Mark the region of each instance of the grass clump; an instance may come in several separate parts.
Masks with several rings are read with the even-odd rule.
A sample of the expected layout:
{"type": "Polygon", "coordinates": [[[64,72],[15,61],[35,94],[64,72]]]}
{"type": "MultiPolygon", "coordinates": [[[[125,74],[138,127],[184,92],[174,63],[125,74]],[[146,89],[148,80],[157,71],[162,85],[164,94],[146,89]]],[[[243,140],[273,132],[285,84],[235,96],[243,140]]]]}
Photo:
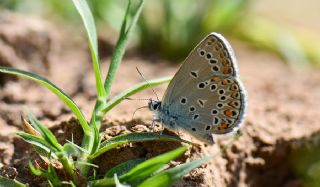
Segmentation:
{"type": "MultiPolygon", "coordinates": [[[[119,164],[105,173],[104,177],[98,179],[92,171],[97,166],[92,163],[97,157],[113,148],[129,143],[155,140],[176,141],[182,141],[180,138],[163,134],[145,133],[133,133],[120,135],[102,142],[99,133],[103,116],[125,98],[142,90],[171,81],[170,77],[152,80],[147,83],[141,83],[129,89],[110,99],[109,97],[112,85],[118,68],[122,60],[127,43],[141,12],[145,0],[136,1],[134,7],[131,0],[128,0],[127,8],[122,23],[119,36],[105,81],[103,81],[103,77],[100,69],[96,29],[92,14],[86,0],[73,0],[73,3],[81,17],[87,33],[92,60],[92,64],[95,76],[97,98],[90,120],[86,119],[81,110],[73,100],[57,86],[45,78],[32,73],[8,67],[0,67],[0,72],[15,75],[33,80],[47,88],[56,95],[66,104],[76,117],[84,133],[81,145],[77,145],[71,141],[66,140],[65,144],[60,144],[54,134],[40,122],[30,113],[27,113],[28,121],[23,119],[23,124],[25,131],[17,133],[23,140],[31,144],[42,159],[48,166],[45,168],[29,163],[29,169],[34,175],[46,178],[50,186],[77,186],[85,184],[89,186],[168,186],[193,169],[199,166],[214,156],[209,156],[196,160],[192,162],[183,164],[175,168],[165,169],[168,163],[187,151],[188,147],[181,147],[147,160],[142,159],[136,160],[132,160],[119,164]],[[64,171],[64,176],[59,175],[57,165],[64,171]]],[[[0,185],[8,184],[12,186],[27,186],[17,181],[0,177],[0,185]]]]}

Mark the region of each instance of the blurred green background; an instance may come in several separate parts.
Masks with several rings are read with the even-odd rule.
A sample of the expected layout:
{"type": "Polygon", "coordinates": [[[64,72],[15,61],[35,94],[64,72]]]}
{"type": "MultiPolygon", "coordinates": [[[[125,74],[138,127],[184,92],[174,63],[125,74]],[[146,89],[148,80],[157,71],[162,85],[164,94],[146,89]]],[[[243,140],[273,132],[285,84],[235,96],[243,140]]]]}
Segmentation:
{"type": "MultiPolygon", "coordinates": [[[[278,55],[280,57],[292,67],[319,67],[320,63],[320,37],[316,34],[317,30],[311,26],[313,21],[317,22],[319,15],[315,15],[318,10],[311,7],[319,7],[320,5],[316,0],[310,0],[306,3],[295,0],[294,1],[286,0],[279,2],[274,0],[268,1],[236,0],[224,1],[226,0],[181,0],[177,1],[167,0],[147,0],[136,30],[134,44],[139,47],[140,51],[148,54],[157,52],[160,56],[167,58],[173,62],[180,62],[185,58],[188,53],[204,36],[213,31],[222,33],[230,38],[233,38],[244,42],[250,46],[278,55]],[[305,18],[308,24],[303,24],[305,18]],[[292,15],[297,16],[290,19],[292,15]],[[289,24],[284,24],[285,20],[289,24]],[[290,25],[290,21],[295,23],[290,25]]],[[[0,7],[26,13],[39,14],[47,17],[51,17],[76,24],[79,20],[73,6],[70,2],[63,0],[0,0],[0,7]]],[[[110,30],[116,33],[120,27],[121,20],[123,16],[126,4],[126,0],[90,0],[89,3],[93,11],[97,24],[101,30],[110,30]]]]}
{"type": "MultiPolygon", "coordinates": [[[[284,0],[280,1],[272,0],[257,1],[249,0],[176,0],[147,0],[135,31],[133,43],[141,53],[155,54],[174,62],[181,62],[192,48],[206,35],[211,32],[220,32],[234,40],[238,40],[251,47],[276,55],[293,68],[309,68],[320,67],[320,38],[318,34],[320,30],[320,14],[319,10],[320,4],[319,0],[310,0],[306,2],[298,0],[284,0]]],[[[80,20],[71,2],[64,0],[0,0],[0,10],[8,9],[17,12],[40,15],[70,24],[80,25],[80,20]]],[[[115,39],[121,23],[127,2],[126,0],[90,0],[89,3],[93,11],[100,33],[105,31],[115,36],[107,36],[115,39]]],[[[310,149],[302,148],[292,154],[292,164],[297,176],[306,182],[306,186],[320,186],[320,171],[319,144],[310,149]]]]}

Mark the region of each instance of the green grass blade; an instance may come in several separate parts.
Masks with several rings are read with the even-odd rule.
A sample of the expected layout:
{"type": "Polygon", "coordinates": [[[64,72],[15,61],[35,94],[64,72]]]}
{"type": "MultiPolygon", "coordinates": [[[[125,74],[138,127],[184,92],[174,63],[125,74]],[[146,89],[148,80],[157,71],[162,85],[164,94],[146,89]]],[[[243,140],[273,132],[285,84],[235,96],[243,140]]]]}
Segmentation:
{"type": "Polygon", "coordinates": [[[18,132],[17,135],[19,136],[25,141],[35,146],[36,150],[40,155],[47,156],[50,154],[48,153],[52,153],[52,157],[55,159],[57,159],[57,157],[54,153],[58,152],[58,150],[43,139],[33,135],[26,133],[22,132],[18,132]]]}
{"type": "Polygon", "coordinates": [[[58,150],[61,151],[63,151],[63,147],[61,146],[56,138],[52,132],[38,121],[29,111],[28,113],[28,117],[32,125],[41,133],[43,138],[54,147],[58,150]]]}
{"type": "Polygon", "coordinates": [[[7,67],[0,67],[0,72],[8,74],[11,74],[19,76],[33,80],[41,84],[47,88],[53,93],[57,95],[70,109],[72,111],[79,121],[85,134],[89,134],[90,132],[90,128],[84,116],[81,111],[71,98],[60,89],[51,82],[48,80],[38,75],[28,72],[7,67]]]}
{"type": "Polygon", "coordinates": [[[125,181],[138,180],[149,176],[161,168],[166,164],[173,160],[187,151],[187,147],[181,147],[176,149],[160,155],[150,159],[138,165],[124,175],[120,176],[121,181],[125,181]]]}
{"type": "Polygon", "coordinates": [[[0,186],[11,187],[26,187],[28,186],[14,179],[10,179],[5,177],[0,176],[0,186]]]}
{"type": "Polygon", "coordinates": [[[89,46],[90,48],[93,65],[93,67],[95,75],[96,87],[98,96],[103,97],[107,96],[103,86],[101,73],[99,63],[98,49],[96,28],[93,17],[89,7],[86,0],[73,0],[73,2],[77,10],[81,17],[85,27],[89,41],[89,46]]]}
{"type": "Polygon", "coordinates": [[[131,187],[128,185],[121,184],[117,176],[117,174],[114,174],[114,179],[116,186],[117,187],[131,187]]]}
{"type": "MultiPolygon", "coordinates": [[[[187,147],[181,147],[174,150],[152,158],[143,162],[132,169],[127,173],[126,174],[119,177],[120,181],[125,182],[137,180],[140,180],[151,175],[152,174],[163,167],[166,164],[172,160],[176,158],[187,151],[187,147]]],[[[91,182],[92,186],[114,186],[115,184],[113,179],[107,178],[102,179],[96,180],[91,182]]]]}
{"type": "Polygon", "coordinates": [[[187,163],[181,165],[164,171],[156,175],[149,178],[139,185],[139,187],[150,187],[148,186],[159,187],[170,186],[176,181],[194,169],[200,166],[205,163],[209,160],[212,159],[212,156],[208,156],[200,159],[195,160],[191,162],[187,163]]]}
{"type": "Polygon", "coordinates": [[[118,95],[108,102],[104,108],[102,110],[103,113],[106,113],[123,100],[129,97],[134,94],[139,92],[145,89],[157,86],[171,81],[172,77],[165,77],[163,78],[156,79],[150,80],[147,81],[149,82],[144,82],[132,87],[118,95]]]}
{"type": "Polygon", "coordinates": [[[129,134],[120,135],[110,139],[101,143],[100,148],[99,150],[92,155],[89,156],[89,159],[93,159],[106,152],[107,151],[124,144],[128,143],[139,142],[156,140],[159,141],[179,141],[188,143],[190,143],[186,141],[179,138],[179,137],[162,134],[150,133],[127,133],[129,134]]]}
{"type": "Polygon", "coordinates": [[[119,177],[120,176],[126,173],[132,169],[139,164],[145,161],[145,159],[136,159],[134,160],[130,160],[120,164],[112,168],[106,173],[104,177],[107,178],[112,178],[116,173],[119,177]]]}
{"type": "Polygon", "coordinates": [[[114,80],[117,70],[122,60],[125,50],[129,37],[132,33],[132,31],[141,13],[144,2],[144,0],[140,0],[140,1],[136,10],[133,16],[132,21],[128,27],[127,29],[126,27],[128,23],[128,15],[130,8],[131,4],[131,0],[129,0],[128,5],[123,22],[122,23],[120,35],[117,42],[114,53],[113,52],[110,65],[106,79],[104,83],[104,88],[107,94],[107,96],[109,96],[111,89],[112,84],[114,80]]]}
{"type": "Polygon", "coordinates": [[[191,171],[196,168],[207,162],[211,159],[214,159],[215,157],[223,152],[233,144],[242,134],[241,132],[238,132],[225,146],[216,153],[215,154],[211,154],[202,158],[186,163],[183,164],[170,169],[168,169],[153,176],[147,179],[138,186],[139,187],[150,187],[148,186],[158,187],[171,186],[174,182],[178,180],[191,171]]]}
{"type": "Polygon", "coordinates": [[[48,169],[48,171],[43,171],[39,169],[35,168],[31,162],[29,162],[29,168],[34,175],[43,177],[47,178],[50,183],[52,183],[52,186],[61,186],[61,183],[52,165],[53,164],[49,164],[48,169]]]}

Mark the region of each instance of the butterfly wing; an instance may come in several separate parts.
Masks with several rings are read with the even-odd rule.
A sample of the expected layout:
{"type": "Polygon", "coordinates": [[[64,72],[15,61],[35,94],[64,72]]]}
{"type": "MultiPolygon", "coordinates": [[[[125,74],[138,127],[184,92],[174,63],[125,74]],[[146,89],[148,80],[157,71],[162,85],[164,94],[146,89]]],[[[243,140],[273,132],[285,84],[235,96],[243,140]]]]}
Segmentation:
{"type": "Polygon", "coordinates": [[[222,134],[230,132],[240,124],[245,114],[246,106],[246,95],[245,90],[239,78],[237,63],[232,49],[230,45],[224,37],[216,33],[211,33],[196,46],[186,59],[170,83],[163,98],[163,108],[167,115],[169,114],[174,117],[176,125],[181,128],[200,139],[210,142],[211,133],[218,134],[222,134]]]}

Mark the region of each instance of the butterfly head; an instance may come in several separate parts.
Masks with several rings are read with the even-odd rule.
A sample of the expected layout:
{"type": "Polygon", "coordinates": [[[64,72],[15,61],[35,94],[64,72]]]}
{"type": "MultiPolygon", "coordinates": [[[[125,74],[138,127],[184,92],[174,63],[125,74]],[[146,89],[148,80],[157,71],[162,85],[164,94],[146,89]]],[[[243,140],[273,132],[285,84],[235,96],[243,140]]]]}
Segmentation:
{"type": "Polygon", "coordinates": [[[151,111],[158,111],[160,109],[161,105],[161,101],[158,101],[150,99],[148,103],[148,106],[151,111]]]}

